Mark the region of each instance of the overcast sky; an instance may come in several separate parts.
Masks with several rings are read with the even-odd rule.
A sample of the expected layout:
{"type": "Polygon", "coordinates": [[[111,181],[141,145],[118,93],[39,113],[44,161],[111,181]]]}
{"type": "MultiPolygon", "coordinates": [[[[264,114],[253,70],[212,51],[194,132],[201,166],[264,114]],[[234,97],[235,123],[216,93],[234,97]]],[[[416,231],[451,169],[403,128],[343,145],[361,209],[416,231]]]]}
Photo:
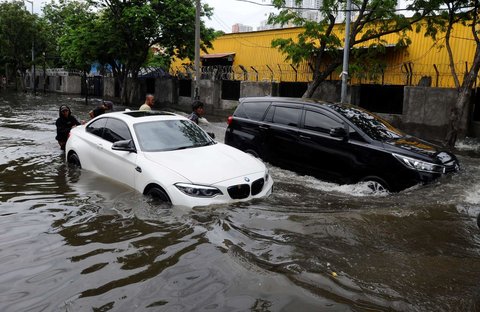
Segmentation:
{"type": "MultiPolygon", "coordinates": [[[[206,19],[205,21],[207,26],[219,30],[230,33],[233,25],[237,23],[245,25],[252,26],[255,31],[262,21],[267,19],[270,12],[277,12],[273,7],[270,0],[201,0],[201,4],[207,4],[215,9],[212,17],[210,20],[206,19]]],[[[34,13],[39,14],[44,4],[50,2],[45,0],[33,0],[34,4],[34,13]]],[[[28,10],[31,10],[31,3],[24,1],[28,10]]],[[[8,1],[6,0],[0,0],[1,1],[8,1]]]]}
{"type": "Polygon", "coordinates": [[[262,20],[266,20],[268,18],[268,14],[275,11],[269,0],[201,0],[201,4],[207,4],[215,9],[211,20],[205,20],[207,26],[215,29],[230,33],[233,24],[239,23],[245,25],[252,26],[255,31],[262,20]]]}
{"type": "MultiPolygon", "coordinates": [[[[207,26],[219,30],[229,33],[231,32],[232,25],[238,23],[250,26],[252,26],[254,30],[259,26],[261,21],[267,19],[269,12],[273,12],[274,10],[270,4],[270,0],[201,0],[201,4],[207,4],[215,9],[211,20],[205,20],[207,26]]],[[[49,3],[51,1],[41,0],[33,0],[34,4],[34,11],[37,15],[41,13],[41,9],[45,3],[49,3]]],[[[25,1],[26,7],[30,12],[31,9],[31,3],[25,1]]],[[[8,1],[6,0],[0,0],[1,1],[8,1]]]]}

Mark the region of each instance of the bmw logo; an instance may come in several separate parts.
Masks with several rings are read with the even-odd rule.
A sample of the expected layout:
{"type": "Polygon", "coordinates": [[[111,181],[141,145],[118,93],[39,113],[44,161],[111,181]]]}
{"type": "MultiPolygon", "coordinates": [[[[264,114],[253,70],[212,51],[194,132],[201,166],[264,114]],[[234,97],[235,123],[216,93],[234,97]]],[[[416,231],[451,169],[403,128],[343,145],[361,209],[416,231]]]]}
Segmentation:
{"type": "Polygon", "coordinates": [[[243,179],[247,182],[250,182],[250,179],[247,177],[246,177],[243,179]]]}

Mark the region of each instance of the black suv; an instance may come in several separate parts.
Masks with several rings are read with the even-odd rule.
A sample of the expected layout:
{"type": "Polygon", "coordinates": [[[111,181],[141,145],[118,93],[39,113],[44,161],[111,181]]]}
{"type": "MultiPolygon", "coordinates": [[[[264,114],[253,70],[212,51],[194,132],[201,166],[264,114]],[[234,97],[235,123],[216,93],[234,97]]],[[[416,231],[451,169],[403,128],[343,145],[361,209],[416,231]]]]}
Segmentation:
{"type": "Polygon", "coordinates": [[[457,158],[447,151],[442,151],[435,145],[405,134],[377,116],[356,106],[330,103],[307,99],[272,97],[240,98],[240,103],[233,115],[228,118],[228,125],[225,136],[225,143],[261,158],[265,161],[283,168],[338,183],[356,183],[364,181],[374,190],[399,191],[419,183],[427,183],[447,173],[459,171],[459,164],[457,158]]]}

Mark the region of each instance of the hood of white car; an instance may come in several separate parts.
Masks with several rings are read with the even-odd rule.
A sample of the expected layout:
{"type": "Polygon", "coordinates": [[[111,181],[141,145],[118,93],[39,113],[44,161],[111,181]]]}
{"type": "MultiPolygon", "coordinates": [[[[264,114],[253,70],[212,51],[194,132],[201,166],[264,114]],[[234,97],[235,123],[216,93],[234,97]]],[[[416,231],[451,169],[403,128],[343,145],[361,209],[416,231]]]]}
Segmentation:
{"type": "Polygon", "coordinates": [[[145,158],[159,165],[167,168],[178,173],[193,183],[209,185],[221,182],[226,180],[249,175],[254,173],[263,172],[266,166],[259,160],[237,149],[221,143],[217,144],[201,147],[172,151],[156,152],[150,152],[144,153],[145,158]]]}

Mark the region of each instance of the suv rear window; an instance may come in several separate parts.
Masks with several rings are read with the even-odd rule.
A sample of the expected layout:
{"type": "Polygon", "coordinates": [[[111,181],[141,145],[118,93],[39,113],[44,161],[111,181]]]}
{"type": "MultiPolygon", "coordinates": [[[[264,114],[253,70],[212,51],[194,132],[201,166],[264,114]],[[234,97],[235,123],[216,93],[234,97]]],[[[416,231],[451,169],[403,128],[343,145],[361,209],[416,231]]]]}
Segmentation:
{"type": "Polygon", "coordinates": [[[246,118],[252,120],[259,121],[263,120],[263,116],[265,115],[265,111],[266,111],[270,104],[270,102],[262,101],[256,101],[252,102],[244,102],[240,104],[240,105],[234,113],[234,116],[237,117],[246,118]]]}

